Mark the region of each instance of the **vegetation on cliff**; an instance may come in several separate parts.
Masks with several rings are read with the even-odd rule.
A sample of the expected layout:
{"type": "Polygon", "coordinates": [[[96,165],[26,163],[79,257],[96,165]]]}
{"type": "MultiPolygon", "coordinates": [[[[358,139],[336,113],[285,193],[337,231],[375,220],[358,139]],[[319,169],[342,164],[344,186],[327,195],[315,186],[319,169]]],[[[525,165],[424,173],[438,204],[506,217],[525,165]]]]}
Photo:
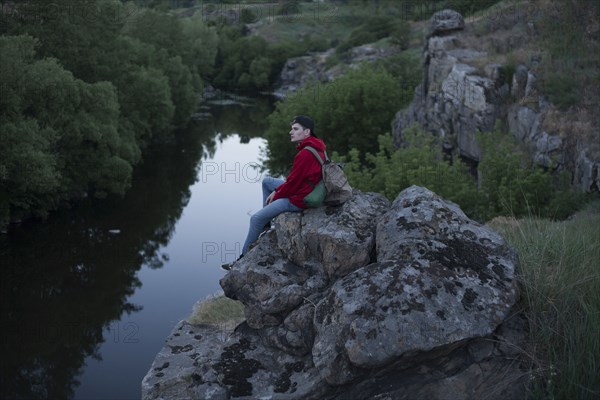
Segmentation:
{"type": "Polygon", "coordinates": [[[498,125],[494,132],[479,135],[478,139],[484,155],[478,166],[478,180],[460,159],[451,160],[445,157],[436,138],[415,126],[405,132],[407,145],[395,150],[390,134],[378,136],[379,150],[362,156],[358,149],[352,148],[346,157],[335,157],[346,163],[346,172],[351,184],[362,190],[384,193],[391,201],[402,190],[413,184],[424,186],[446,198],[455,202],[472,218],[483,222],[500,215],[526,216],[530,214],[556,219],[564,219],[581,207],[587,196],[571,191],[569,178],[564,175],[554,177],[551,172],[536,165],[530,158],[525,148],[498,125]]]}

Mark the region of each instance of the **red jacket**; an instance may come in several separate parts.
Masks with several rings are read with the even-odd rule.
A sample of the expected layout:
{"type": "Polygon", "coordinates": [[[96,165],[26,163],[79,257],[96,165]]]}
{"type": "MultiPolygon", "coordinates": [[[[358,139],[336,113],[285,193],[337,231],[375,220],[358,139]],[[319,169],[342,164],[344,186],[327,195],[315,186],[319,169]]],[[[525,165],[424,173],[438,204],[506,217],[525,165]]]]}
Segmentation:
{"type": "Polygon", "coordinates": [[[308,150],[303,150],[305,146],[310,146],[316,149],[321,156],[325,161],[324,152],[326,148],[325,144],[322,140],[312,136],[309,136],[297,145],[298,152],[295,157],[292,168],[285,182],[277,188],[273,200],[281,198],[289,198],[290,202],[296,206],[302,208],[307,208],[303,201],[304,197],[308,195],[313,190],[313,186],[322,180],[321,165],[312,153],[308,150]]]}

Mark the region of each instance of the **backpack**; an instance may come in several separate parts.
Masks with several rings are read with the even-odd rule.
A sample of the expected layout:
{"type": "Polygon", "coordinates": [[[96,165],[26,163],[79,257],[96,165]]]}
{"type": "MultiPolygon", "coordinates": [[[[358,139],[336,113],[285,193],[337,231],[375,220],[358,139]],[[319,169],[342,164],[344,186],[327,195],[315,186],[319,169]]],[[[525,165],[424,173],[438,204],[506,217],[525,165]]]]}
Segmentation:
{"type": "Polygon", "coordinates": [[[352,197],[352,189],[342,169],[342,166],[330,160],[325,151],[325,162],[321,157],[315,148],[306,145],[305,149],[311,152],[317,159],[321,165],[322,169],[322,179],[303,200],[307,206],[313,208],[318,207],[324,204],[330,206],[339,206],[343,204],[352,197]]]}

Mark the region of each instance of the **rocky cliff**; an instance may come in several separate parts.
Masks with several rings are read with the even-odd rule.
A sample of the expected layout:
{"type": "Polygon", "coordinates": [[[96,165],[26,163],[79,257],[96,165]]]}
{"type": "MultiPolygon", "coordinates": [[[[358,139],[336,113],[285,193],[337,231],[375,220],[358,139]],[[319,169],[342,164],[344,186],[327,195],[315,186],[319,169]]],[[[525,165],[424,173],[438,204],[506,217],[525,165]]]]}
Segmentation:
{"type": "Polygon", "coordinates": [[[346,68],[356,68],[365,62],[372,62],[384,58],[389,57],[400,52],[399,48],[392,46],[379,48],[372,43],[352,48],[342,62],[333,66],[328,65],[327,60],[335,55],[335,49],[330,49],[326,51],[313,53],[305,56],[291,58],[287,60],[282,69],[272,94],[282,99],[300,90],[311,82],[325,83],[330,82],[344,75],[346,68]]]}
{"type": "Polygon", "coordinates": [[[321,208],[280,215],[274,222],[274,226],[220,282],[226,296],[243,302],[246,319],[233,330],[213,325],[178,324],[142,382],[142,398],[147,399],[215,399],[244,398],[303,399],[430,398],[434,399],[523,398],[526,381],[518,350],[524,348],[525,320],[512,311],[518,296],[516,272],[518,257],[496,232],[467,218],[458,206],[442,199],[427,189],[414,186],[403,191],[392,204],[379,194],[356,192],[352,199],[339,208],[321,208]]]}
{"type": "MultiPolygon", "coordinates": [[[[434,14],[430,21],[430,27],[423,53],[424,74],[421,84],[416,88],[414,98],[409,107],[398,112],[392,124],[392,132],[397,146],[402,143],[403,131],[415,122],[428,131],[442,138],[447,151],[458,150],[460,155],[476,162],[483,156],[475,140],[475,133],[491,131],[497,119],[503,121],[513,135],[527,145],[533,157],[540,165],[556,170],[566,170],[572,172],[574,185],[588,192],[600,190],[600,160],[597,152],[590,152],[590,140],[582,139],[572,132],[561,132],[550,124],[542,122],[550,119],[551,104],[538,92],[536,75],[529,66],[518,64],[514,70],[507,65],[489,62],[493,58],[490,52],[501,53],[519,47],[520,43],[535,40],[536,30],[533,22],[527,22],[525,31],[509,32],[493,32],[497,36],[485,40],[471,27],[467,25],[460,14],[451,10],[444,10],[434,14]]],[[[531,17],[518,14],[519,19],[525,22],[531,17]]],[[[539,62],[533,55],[531,65],[539,62]]],[[[584,136],[593,137],[598,135],[589,134],[584,136]]]]}

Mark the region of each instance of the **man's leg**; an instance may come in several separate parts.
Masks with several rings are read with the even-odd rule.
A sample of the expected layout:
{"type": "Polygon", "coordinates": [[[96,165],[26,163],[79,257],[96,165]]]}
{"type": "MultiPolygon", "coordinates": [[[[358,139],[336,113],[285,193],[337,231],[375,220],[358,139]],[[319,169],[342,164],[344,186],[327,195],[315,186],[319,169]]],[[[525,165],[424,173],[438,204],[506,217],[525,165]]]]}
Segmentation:
{"type": "Polygon", "coordinates": [[[283,198],[274,201],[257,212],[250,218],[250,225],[247,237],[242,250],[242,255],[246,254],[250,245],[256,241],[266,224],[270,222],[275,217],[283,212],[289,211],[292,212],[298,212],[303,210],[290,203],[289,199],[283,198]]]}
{"type": "Polygon", "coordinates": [[[283,179],[275,178],[266,175],[262,182],[262,188],[263,200],[262,204],[264,208],[266,205],[266,200],[269,195],[279,186],[285,182],[283,179]]]}

